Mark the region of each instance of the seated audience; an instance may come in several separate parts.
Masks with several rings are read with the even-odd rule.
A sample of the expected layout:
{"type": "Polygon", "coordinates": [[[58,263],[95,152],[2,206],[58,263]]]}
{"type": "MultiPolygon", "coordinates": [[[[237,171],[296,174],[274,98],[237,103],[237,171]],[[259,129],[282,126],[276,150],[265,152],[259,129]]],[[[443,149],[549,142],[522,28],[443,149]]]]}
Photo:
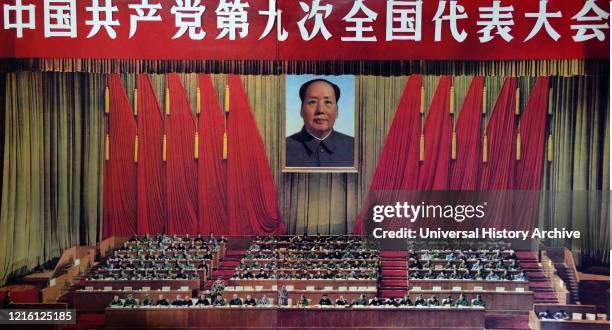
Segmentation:
{"type": "Polygon", "coordinates": [[[341,295],[335,302],[335,305],[340,306],[344,306],[348,304],[346,303],[348,303],[346,299],[341,295]]]}
{"type": "Polygon", "coordinates": [[[469,302],[468,301],[463,293],[461,293],[458,298],[455,302],[455,306],[469,306],[469,302]]]}
{"type": "Polygon", "coordinates": [[[251,279],[251,275],[245,271],[252,272],[254,278],[263,279],[267,278],[288,279],[378,279],[377,269],[380,261],[378,251],[372,250],[361,238],[349,237],[314,238],[314,236],[295,236],[286,240],[273,238],[273,243],[255,239],[247,253],[238,266],[235,278],[251,279]],[[266,259],[266,262],[257,262],[258,259],[266,259]],[[253,269],[259,269],[259,272],[253,272],[253,269]],[[337,260],[341,262],[332,262],[337,260]]]}
{"type": "Polygon", "coordinates": [[[383,301],[376,296],[375,297],[371,299],[369,305],[372,306],[381,306],[385,303],[383,301]]]}
{"type": "Polygon", "coordinates": [[[521,271],[515,275],[514,274],[512,279],[515,281],[526,281],[528,280],[525,274],[521,271]]]}
{"type": "Polygon", "coordinates": [[[209,306],[210,304],[210,303],[205,293],[201,293],[195,305],[196,306],[209,306]]]}
{"type": "Polygon", "coordinates": [[[507,255],[502,259],[507,260],[511,260],[516,261],[517,259],[517,255],[516,257],[515,251],[511,251],[510,254],[507,255]]]}
{"type": "Polygon", "coordinates": [[[454,303],[450,295],[446,295],[448,296],[442,300],[441,305],[444,306],[453,306],[454,304],[454,303]]]}
{"type": "Polygon", "coordinates": [[[414,306],[427,306],[427,302],[420,293],[415,299],[414,304],[414,306]]]}
{"type": "Polygon", "coordinates": [[[123,302],[121,300],[118,295],[115,295],[110,303],[110,306],[123,306],[123,302]]]}
{"type": "Polygon", "coordinates": [[[183,306],[193,306],[193,302],[190,296],[186,295],[187,296],[184,296],[183,302],[183,306]]]}
{"type": "Polygon", "coordinates": [[[145,297],[142,302],[142,306],[151,306],[153,305],[153,301],[148,293],[147,295],[146,293],[145,297]]]}
{"type": "Polygon", "coordinates": [[[165,299],[163,295],[159,295],[158,299],[155,304],[157,306],[169,306],[169,304],[168,300],[165,299]]]}
{"type": "Polygon", "coordinates": [[[253,274],[248,270],[245,270],[240,276],[240,278],[245,279],[251,279],[255,278],[253,274]]]}
{"type": "Polygon", "coordinates": [[[258,305],[261,306],[267,306],[271,305],[269,300],[268,299],[266,295],[263,295],[259,301],[258,300],[258,305]]]}
{"type": "Polygon", "coordinates": [[[186,303],[180,295],[177,295],[175,299],[172,301],[171,305],[174,306],[182,306],[186,305],[186,303]]]}
{"type": "Polygon", "coordinates": [[[330,306],[332,305],[332,301],[331,300],[326,293],[325,293],[321,299],[320,298],[319,305],[324,306],[330,306]]]}
{"type": "Polygon", "coordinates": [[[352,302],[351,306],[365,306],[367,305],[367,301],[365,295],[366,294],[362,294],[356,299],[352,302]]]}
{"type": "Polygon", "coordinates": [[[553,315],[553,319],[558,320],[569,320],[570,318],[570,316],[564,310],[560,310],[553,315]]]}
{"type": "Polygon", "coordinates": [[[410,265],[409,269],[423,269],[423,265],[420,261],[419,259],[415,259],[415,261],[410,265]]]}
{"type": "Polygon", "coordinates": [[[243,304],[241,298],[239,298],[237,294],[233,294],[232,298],[229,303],[230,306],[236,306],[241,305],[243,304]]]}
{"type": "Polygon", "coordinates": [[[399,304],[399,299],[390,298],[386,298],[388,299],[385,299],[384,304],[388,306],[393,306],[397,307],[401,304],[399,304]]]}
{"type": "Polygon", "coordinates": [[[301,295],[300,299],[298,303],[298,305],[304,307],[309,305],[309,302],[305,295],[301,295]]]}
{"type": "Polygon", "coordinates": [[[134,307],[138,305],[137,301],[135,300],[132,294],[129,294],[125,300],[124,303],[123,307],[127,307],[129,306],[134,307]]]}
{"type": "Polygon", "coordinates": [[[541,319],[552,319],[553,317],[548,309],[546,311],[538,313],[538,318],[541,319]]]}
{"type": "Polygon", "coordinates": [[[476,298],[475,298],[471,301],[471,305],[474,306],[478,306],[485,307],[485,303],[482,299],[481,295],[477,293],[476,298]]]}
{"type": "Polygon", "coordinates": [[[213,305],[216,306],[225,306],[225,301],[221,294],[217,294],[214,300],[213,305]]]}
{"type": "Polygon", "coordinates": [[[257,304],[256,300],[249,294],[248,296],[247,294],[245,301],[244,300],[244,305],[251,306],[256,306],[257,304]]]}
{"type": "Polygon", "coordinates": [[[500,280],[500,278],[495,272],[491,271],[490,270],[485,279],[488,281],[495,280],[500,280]]]}
{"type": "Polygon", "coordinates": [[[411,279],[423,279],[423,275],[419,272],[410,272],[409,277],[411,279]]]}
{"type": "Polygon", "coordinates": [[[399,305],[402,306],[412,306],[413,304],[413,303],[408,295],[406,295],[400,300],[399,305]]]}
{"type": "Polygon", "coordinates": [[[435,295],[431,295],[433,296],[428,299],[427,304],[430,306],[438,306],[441,304],[435,295]]]}

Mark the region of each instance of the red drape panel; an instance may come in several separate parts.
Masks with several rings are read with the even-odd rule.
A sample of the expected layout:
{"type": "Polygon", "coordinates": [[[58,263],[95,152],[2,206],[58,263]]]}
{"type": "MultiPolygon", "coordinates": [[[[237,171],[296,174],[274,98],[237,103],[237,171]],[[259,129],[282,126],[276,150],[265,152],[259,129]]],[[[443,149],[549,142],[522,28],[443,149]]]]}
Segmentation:
{"type": "Polygon", "coordinates": [[[486,131],[488,139],[488,161],[482,165],[482,178],[480,186],[481,190],[508,190],[513,188],[514,184],[514,174],[516,142],[516,123],[515,112],[517,80],[515,77],[508,77],[505,81],[490,115],[486,131]]]}
{"type": "MultiPolygon", "coordinates": [[[[389,154],[397,153],[397,149],[390,147],[396,144],[405,144],[404,148],[406,155],[395,155],[395,159],[387,164],[394,167],[381,167],[381,176],[388,170],[403,173],[393,187],[397,187],[397,183],[401,182],[400,188],[404,190],[416,190],[418,186],[418,169],[420,165],[419,155],[420,151],[421,119],[420,117],[422,76],[420,75],[411,76],[398,107],[396,114],[402,110],[402,120],[395,128],[397,132],[392,139],[394,142],[390,144],[389,154]]],[[[387,149],[387,140],[386,140],[384,149],[387,149]]],[[[377,165],[377,172],[380,165],[377,165]]]]}
{"type": "Polygon", "coordinates": [[[519,131],[521,136],[521,159],[516,163],[514,189],[525,190],[539,190],[541,186],[542,172],[542,166],[544,158],[544,142],[546,138],[546,127],[549,84],[548,77],[538,77],[520,121],[519,131]]]}
{"type": "Polygon", "coordinates": [[[520,121],[519,131],[521,138],[521,158],[516,162],[514,184],[515,190],[529,190],[529,192],[519,193],[515,194],[514,199],[515,209],[515,218],[521,222],[518,225],[521,230],[532,229],[535,225],[539,202],[539,191],[541,187],[542,174],[543,172],[542,167],[544,159],[544,148],[546,136],[546,127],[549,85],[548,81],[548,77],[538,77],[535,85],[531,92],[529,99],[520,121]]]}
{"type": "Polygon", "coordinates": [[[155,234],[165,232],[166,212],[166,180],[162,160],[162,141],[164,126],[162,111],[156,97],[150,80],[147,74],[140,74],[137,81],[138,99],[138,113],[137,117],[139,142],[138,149],[137,181],[138,199],[138,234],[144,234],[148,233],[155,234]]]}
{"type": "Polygon", "coordinates": [[[375,191],[389,191],[407,189],[415,189],[418,179],[418,171],[408,171],[409,168],[418,168],[419,164],[420,114],[420,91],[422,84],[422,76],[412,74],[404,90],[383,147],[370,187],[366,200],[357,219],[353,230],[355,234],[361,234],[363,221],[369,208],[376,203],[375,191]]]}
{"type": "Polygon", "coordinates": [[[284,229],[277,202],[276,190],[263,143],[251,111],[248,99],[239,76],[231,75],[228,79],[230,94],[230,112],[228,116],[228,149],[227,172],[228,211],[230,226],[230,233],[235,234],[241,234],[256,235],[270,233],[283,233],[284,229]]]}
{"type": "Polygon", "coordinates": [[[198,197],[197,188],[197,164],[194,156],[196,121],[178,74],[169,74],[167,78],[170,96],[170,115],[166,118],[167,150],[166,172],[167,178],[167,229],[169,234],[194,234],[198,231],[197,218],[198,197]]]}
{"type": "Polygon", "coordinates": [[[447,190],[449,185],[449,170],[451,158],[452,130],[453,124],[450,112],[450,90],[452,83],[452,78],[448,76],[443,76],[440,79],[435,93],[428,111],[423,133],[425,138],[425,149],[423,162],[420,164],[417,189],[420,190],[447,190]]]}
{"type": "MultiPolygon", "coordinates": [[[[449,190],[454,190],[473,191],[477,190],[480,183],[481,168],[482,162],[482,135],[481,128],[484,78],[479,75],[473,78],[458,116],[455,128],[456,140],[456,159],[451,162],[449,190]]],[[[469,230],[474,229],[473,223],[469,221],[465,221],[460,223],[451,223],[446,228],[450,230],[469,230]]],[[[466,201],[460,204],[473,203],[473,199],[465,195],[466,201]]]]}
{"type": "Polygon", "coordinates": [[[510,191],[514,186],[514,172],[516,160],[516,99],[517,77],[508,77],[505,81],[492,110],[486,130],[488,141],[488,161],[482,165],[482,177],[479,190],[492,191],[487,209],[487,226],[502,229],[518,229],[512,222],[512,202],[513,197],[510,191]]]}
{"type": "Polygon", "coordinates": [[[199,85],[201,97],[201,108],[199,118],[199,159],[198,163],[199,179],[198,185],[199,219],[199,232],[205,234],[212,232],[216,234],[230,234],[230,229],[227,222],[227,211],[226,172],[225,163],[222,157],[223,147],[224,121],[223,113],[220,105],[210,76],[202,73],[199,77],[199,85]]]}
{"type": "Polygon", "coordinates": [[[133,235],[136,231],[137,196],[136,191],[136,164],[134,160],[134,143],[136,132],[136,126],[131,107],[119,75],[113,74],[108,77],[109,101],[108,127],[109,141],[109,160],[105,161],[104,176],[104,213],[103,234],[104,238],[115,235],[133,235]]]}
{"type": "Polygon", "coordinates": [[[480,180],[480,175],[482,160],[482,134],[481,129],[482,107],[484,79],[480,76],[475,76],[472,81],[458,116],[455,128],[456,136],[456,158],[451,165],[450,190],[477,190],[480,180]]]}
{"type": "MultiPolygon", "coordinates": [[[[453,121],[450,112],[450,91],[453,79],[449,76],[442,76],[438,82],[438,86],[430,104],[425,121],[423,133],[424,139],[424,157],[423,161],[419,163],[418,172],[419,174],[418,179],[417,190],[421,191],[436,190],[448,190],[449,186],[451,155],[453,121]]],[[[432,222],[419,223],[409,222],[402,227],[409,228],[428,226],[438,227],[440,225],[432,222]]],[[[437,199],[440,196],[433,196],[429,195],[426,203],[437,204],[444,202],[437,199]]],[[[422,199],[424,194],[420,193],[419,196],[414,196],[413,203],[422,199]]]]}

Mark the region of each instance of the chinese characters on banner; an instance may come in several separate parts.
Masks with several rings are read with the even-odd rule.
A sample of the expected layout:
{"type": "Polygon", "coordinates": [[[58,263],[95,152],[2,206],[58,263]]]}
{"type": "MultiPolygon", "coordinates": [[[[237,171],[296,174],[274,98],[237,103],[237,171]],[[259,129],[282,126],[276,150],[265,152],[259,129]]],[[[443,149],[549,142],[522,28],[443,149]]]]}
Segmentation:
{"type": "Polygon", "coordinates": [[[558,0],[442,0],[423,1],[401,0],[110,0],[1,0],[0,24],[1,57],[133,58],[194,59],[278,59],[282,60],[315,59],[369,60],[380,59],[462,59],[469,60],[569,58],[609,58],[609,2],[601,0],[562,1],[558,0]]]}

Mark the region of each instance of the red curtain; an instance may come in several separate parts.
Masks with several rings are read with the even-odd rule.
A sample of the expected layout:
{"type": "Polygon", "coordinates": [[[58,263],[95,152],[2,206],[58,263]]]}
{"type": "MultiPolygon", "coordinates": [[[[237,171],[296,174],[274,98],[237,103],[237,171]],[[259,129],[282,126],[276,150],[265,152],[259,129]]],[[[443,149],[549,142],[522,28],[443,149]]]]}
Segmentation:
{"type": "MultiPolygon", "coordinates": [[[[393,136],[388,135],[384,147],[385,150],[389,144],[387,163],[380,170],[381,177],[387,171],[400,173],[401,176],[394,179],[398,179],[388,187],[382,186],[377,189],[384,190],[395,189],[416,190],[418,182],[418,168],[420,163],[419,156],[419,147],[421,131],[421,121],[420,117],[422,77],[421,75],[412,75],[409,80],[403,94],[395,116],[401,116],[399,122],[395,126],[395,117],[391,129],[397,131],[393,136]],[[406,151],[404,155],[393,155],[398,150],[406,151]],[[396,149],[392,146],[399,144],[402,149],[396,149]],[[402,185],[397,187],[398,182],[402,185]]],[[[380,165],[377,165],[376,173],[378,173],[380,165]]],[[[370,189],[374,186],[374,179],[370,189]]]]}
{"type": "Polygon", "coordinates": [[[198,197],[197,188],[197,164],[194,156],[196,123],[193,113],[178,74],[169,74],[167,79],[170,97],[170,114],[166,119],[167,151],[166,173],[167,179],[167,230],[169,234],[194,234],[198,231],[197,218],[198,197]]]}
{"type": "Polygon", "coordinates": [[[546,138],[546,126],[549,85],[549,81],[548,77],[538,77],[535,85],[531,92],[530,97],[524,110],[520,122],[519,132],[521,136],[521,156],[516,165],[514,183],[515,189],[524,190],[539,190],[541,186],[542,172],[542,168],[544,157],[544,142],[546,138]]]}
{"type": "Polygon", "coordinates": [[[487,162],[482,165],[482,177],[480,186],[481,190],[508,190],[513,189],[514,181],[515,152],[516,148],[516,117],[515,113],[516,107],[516,100],[517,78],[513,77],[508,77],[505,81],[490,115],[490,118],[486,129],[486,133],[488,140],[488,157],[487,162]]]}
{"type": "MultiPolygon", "coordinates": [[[[454,190],[473,191],[477,190],[480,182],[482,159],[482,132],[481,128],[483,99],[483,91],[484,81],[483,77],[477,76],[473,78],[460,111],[458,115],[455,127],[456,145],[456,158],[451,162],[450,169],[450,179],[449,190],[454,190]]],[[[450,230],[474,230],[473,222],[467,221],[459,223],[454,222],[445,227],[450,230]]],[[[464,201],[458,200],[457,202],[465,205],[473,202],[472,196],[459,195],[464,201]]]]}
{"type": "Polygon", "coordinates": [[[275,185],[266,155],[264,146],[250,108],[249,101],[243,87],[240,77],[235,75],[229,75],[228,81],[230,96],[230,109],[227,126],[228,140],[227,183],[229,226],[231,234],[246,235],[257,235],[269,233],[284,233],[284,227],[278,207],[275,185]]]}
{"type": "Polygon", "coordinates": [[[363,230],[363,220],[367,215],[368,210],[377,203],[376,191],[390,191],[415,189],[418,178],[418,171],[408,171],[409,168],[418,168],[419,164],[420,114],[420,92],[422,84],[422,76],[412,74],[404,90],[383,147],[366,199],[354,226],[354,234],[361,234],[363,230]]]}
{"type": "Polygon", "coordinates": [[[139,140],[138,151],[137,179],[138,203],[138,234],[150,233],[155,234],[165,232],[166,214],[166,181],[162,156],[162,138],[164,129],[163,114],[155,95],[151,82],[147,74],[140,74],[137,81],[138,101],[138,136],[139,140]]]}
{"type": "Polygon", "coordinates": [[[108,153],[109,159],[105,161],[104,174],[104,213],[103,234],[104,238],[115,235],[133,235],[136,231],[137,218],[136,179],[136,164],[134,160],[134,151],[136,127],[131,107],[119,75],[113,74],[108,77],[107,83],[109,92],[108,137],[109,135],[108,153]]]}
{"type": "MultiPolygon", "coordinates": [[[[418,171],[418,180],[417,191],[442,190],[448,190],[450,171],[453,122],[452,116],[450,113],[450,92],[453,79],[449,76],[442,76],[438,82],[438,86],[430,104],[424,126],[423,134],[424,138],[424,157],[422,162],[420,162],[418,167],[413,168],[413,171],[418,171]]],[[[431,222],[422,223],[408,222],[404,226],[390,227],[395,230],[403,227],[408,228],[427,226],[433,226],[437,228],[438,224],[431,222]]],[[[438,199],[441,197],[434,194],[429,194],[426,199],[426,203],[433,204],[440,204],[445,201],[438,199]]],[[[408,200],[416,203],[424,198],[424,194],[415,192],[412,196],[408,196],[408,200]]]]}
{"type": "Polygon", "coordinates": [[[513,200],[513,195],[511,191],[514,187],[514,175],[516,160],[516,135],[517,117],[515,113],[516,109],[516,102],[517,78],[511,77],[505,79],[502,89],[490,114],[490,118],[486,130],[488,141],[488,153],[487,162],[482,165],[482,177],[479,190],[489,191],[489,204],[486,212],[488,218],[486,226],[501,229],[521,229],[512,224],[513,200]]]}
{"type": "Polygon", "coordinates": [[[450,113],[450,90],[452,83],[452,78],[448,76],[442,76],[439,82],[427,114],[424,129],[424,158],[419,168],[410,169],[419,172],[417,190],[447,190],[449,185],[449,169],[451,158],[452,131],[453,127],[452,117],[450,113]]]}
{"type": "MultiPolygon", "coordinates": [[[[200,75],[201,108],[198,139],[199,164],[194,157],[196,122],[178,74],[169,74],[170,110],[166,123],[167,144],[165,174],[162,156],[163,115],[148,77],[144,74],[138,77],[139,124],[137,129],[129,101],[118,75],[109,75],[108,84],[110,97],[109,132],[109,159],[105,164],[104,217],[103,236],[164,232],[181,234],[208,233],[255,235],[284,232],[276,197],[276,190],[264,146],[251,111],[248,99],[239,76],[228,76],[231,110],[227,116],[227,160],[223,160],[224,118],[209,75],[200,75]],[[134,160],[134,140],[137,130],[139,139],[137,166],[134,160]]],[[[420,102],[422,76],[412,75],[409,80],[398,106],[366,199],[355,226],[355,233],[362,233],[362,219],[368,216],[365,212],[374,204],[389,204],[395,196],[380,195],[381,191],[473,190],[492,191],[532,190],[537,194],[541,186],[548,93],[548,77],[538,78],[522,115],[519,129],[517,130],[516,100],[517,78],[507,78],[491,111],[486,129],[488,162],[482,163],[482,134],[480,129],[483,77],[474,77],[456,124],[457,159],[451,161],[452,117],[449,112],[451,77],[441,77],[427,115],[424,130],[424,160],[419,162],[421,129],[420,102]],[[517,133],[521,133],[520,158],[517,161],[517,133]]],[[[533,194],[508,196],[495,202],[495,209],[486,210],[494,225],[523,229],[532,225],[537,214],[538,199],[533,194]],[[521,213],[509,218],[509,208],[514,204],[521,213]],[[519,220],[514,223],[507,222],[510,218],[519,220]]]]}
{"type": "Polygon", "coordinates": [[[365,204],[357,219],[354,233],[362,233],[362,223],[370,208],[376,204],[390,204],[394,202],[392,194],[385,194],[382,201],[377,191],[412,190],[468,190],[497,191],[493,205],[487,212],[491,226],[520,229],[532,223],[537,211],[537,198],[527,201],[512,196],[511,190],[540,190],[544,147],[548,84],[547,78],[539,78],[533,90],[521,121],[521,159],[517,162],[516,155],[517,128],[516,103],[517,79],[513,77],[506,79],[493,108],[489,114],[490,118],[486,129],[488,161],[484,164],[481,126],[483,77],[474,77],[465,99],[456,126],[456,159],[451,161],[452,137],[452,118],[449,113],[450,77],[442,77],[432,101],[424,128],[425,144],[424,160],[419,164],[419,92],[421,82],[412,79],[407,86],[395,116],[384,146],[365,204]],[[517,202],[521,204],[521,208],[512,208],[512,204],[517,202]],[[521,214],[512,213],[512,209],[520,209],[521,214]],[[517,222],[510,224],[510,219],[521,219],[517,222]]]}
{"type": "Polygon", "coordinates": [[[210,76],[202,73],[199,77],[199,85],[201,98],[201,106],[199,118],[199,159],[198,163],[199,179],[198,183],[199,221],[199,233],[207,234],[211,232],[218,234],[230,234],[229,226],[227,226],[227,201],[226,172],[225,163],[222,157],[223,151],[224,117],[210,76]]]}
{"type": "Polygon", "coordinates": [[[546,128],[549,84],[548,77],[538,77],[535,85],[531,92],[529,99],[521,117],[519,131],[521,137],[520,160],[516,161],[514,183],[514,188],[524,192],[515,194],[514,199],[516,219],[520,221],[518,227],[523,230],[532,229],[536,224],[536,219],[539,208],[539,193],[542,178],[544,157],[544,142],[546,138],[546,128]]]}
{"type": "Polygon", "coordinates": [[[472,81],[458,116],[455,128],[456,136],[456,159],[451,163],[450,190],[477,190],[479,184],[480,178],[482,159],[482,138],[481,125],[483,101],[482,95],[484,84],[484,79],[480,76],[475,76],[472,81]]]}

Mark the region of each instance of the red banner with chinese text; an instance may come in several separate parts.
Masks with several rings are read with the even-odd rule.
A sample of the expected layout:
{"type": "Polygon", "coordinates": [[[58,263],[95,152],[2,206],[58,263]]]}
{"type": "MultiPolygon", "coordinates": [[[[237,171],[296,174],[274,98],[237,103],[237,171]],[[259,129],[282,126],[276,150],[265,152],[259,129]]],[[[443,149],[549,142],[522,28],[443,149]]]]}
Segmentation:
{"type": "Polygon", "coordinates": [[[157,59],[258,60],[475,60],[609,58],[609,2],[601,0],[573,1],[549,0],[465,0],[459,1],[337,0],[81,0],[0,0],[0,58],[80,58],[157,59]]]}

